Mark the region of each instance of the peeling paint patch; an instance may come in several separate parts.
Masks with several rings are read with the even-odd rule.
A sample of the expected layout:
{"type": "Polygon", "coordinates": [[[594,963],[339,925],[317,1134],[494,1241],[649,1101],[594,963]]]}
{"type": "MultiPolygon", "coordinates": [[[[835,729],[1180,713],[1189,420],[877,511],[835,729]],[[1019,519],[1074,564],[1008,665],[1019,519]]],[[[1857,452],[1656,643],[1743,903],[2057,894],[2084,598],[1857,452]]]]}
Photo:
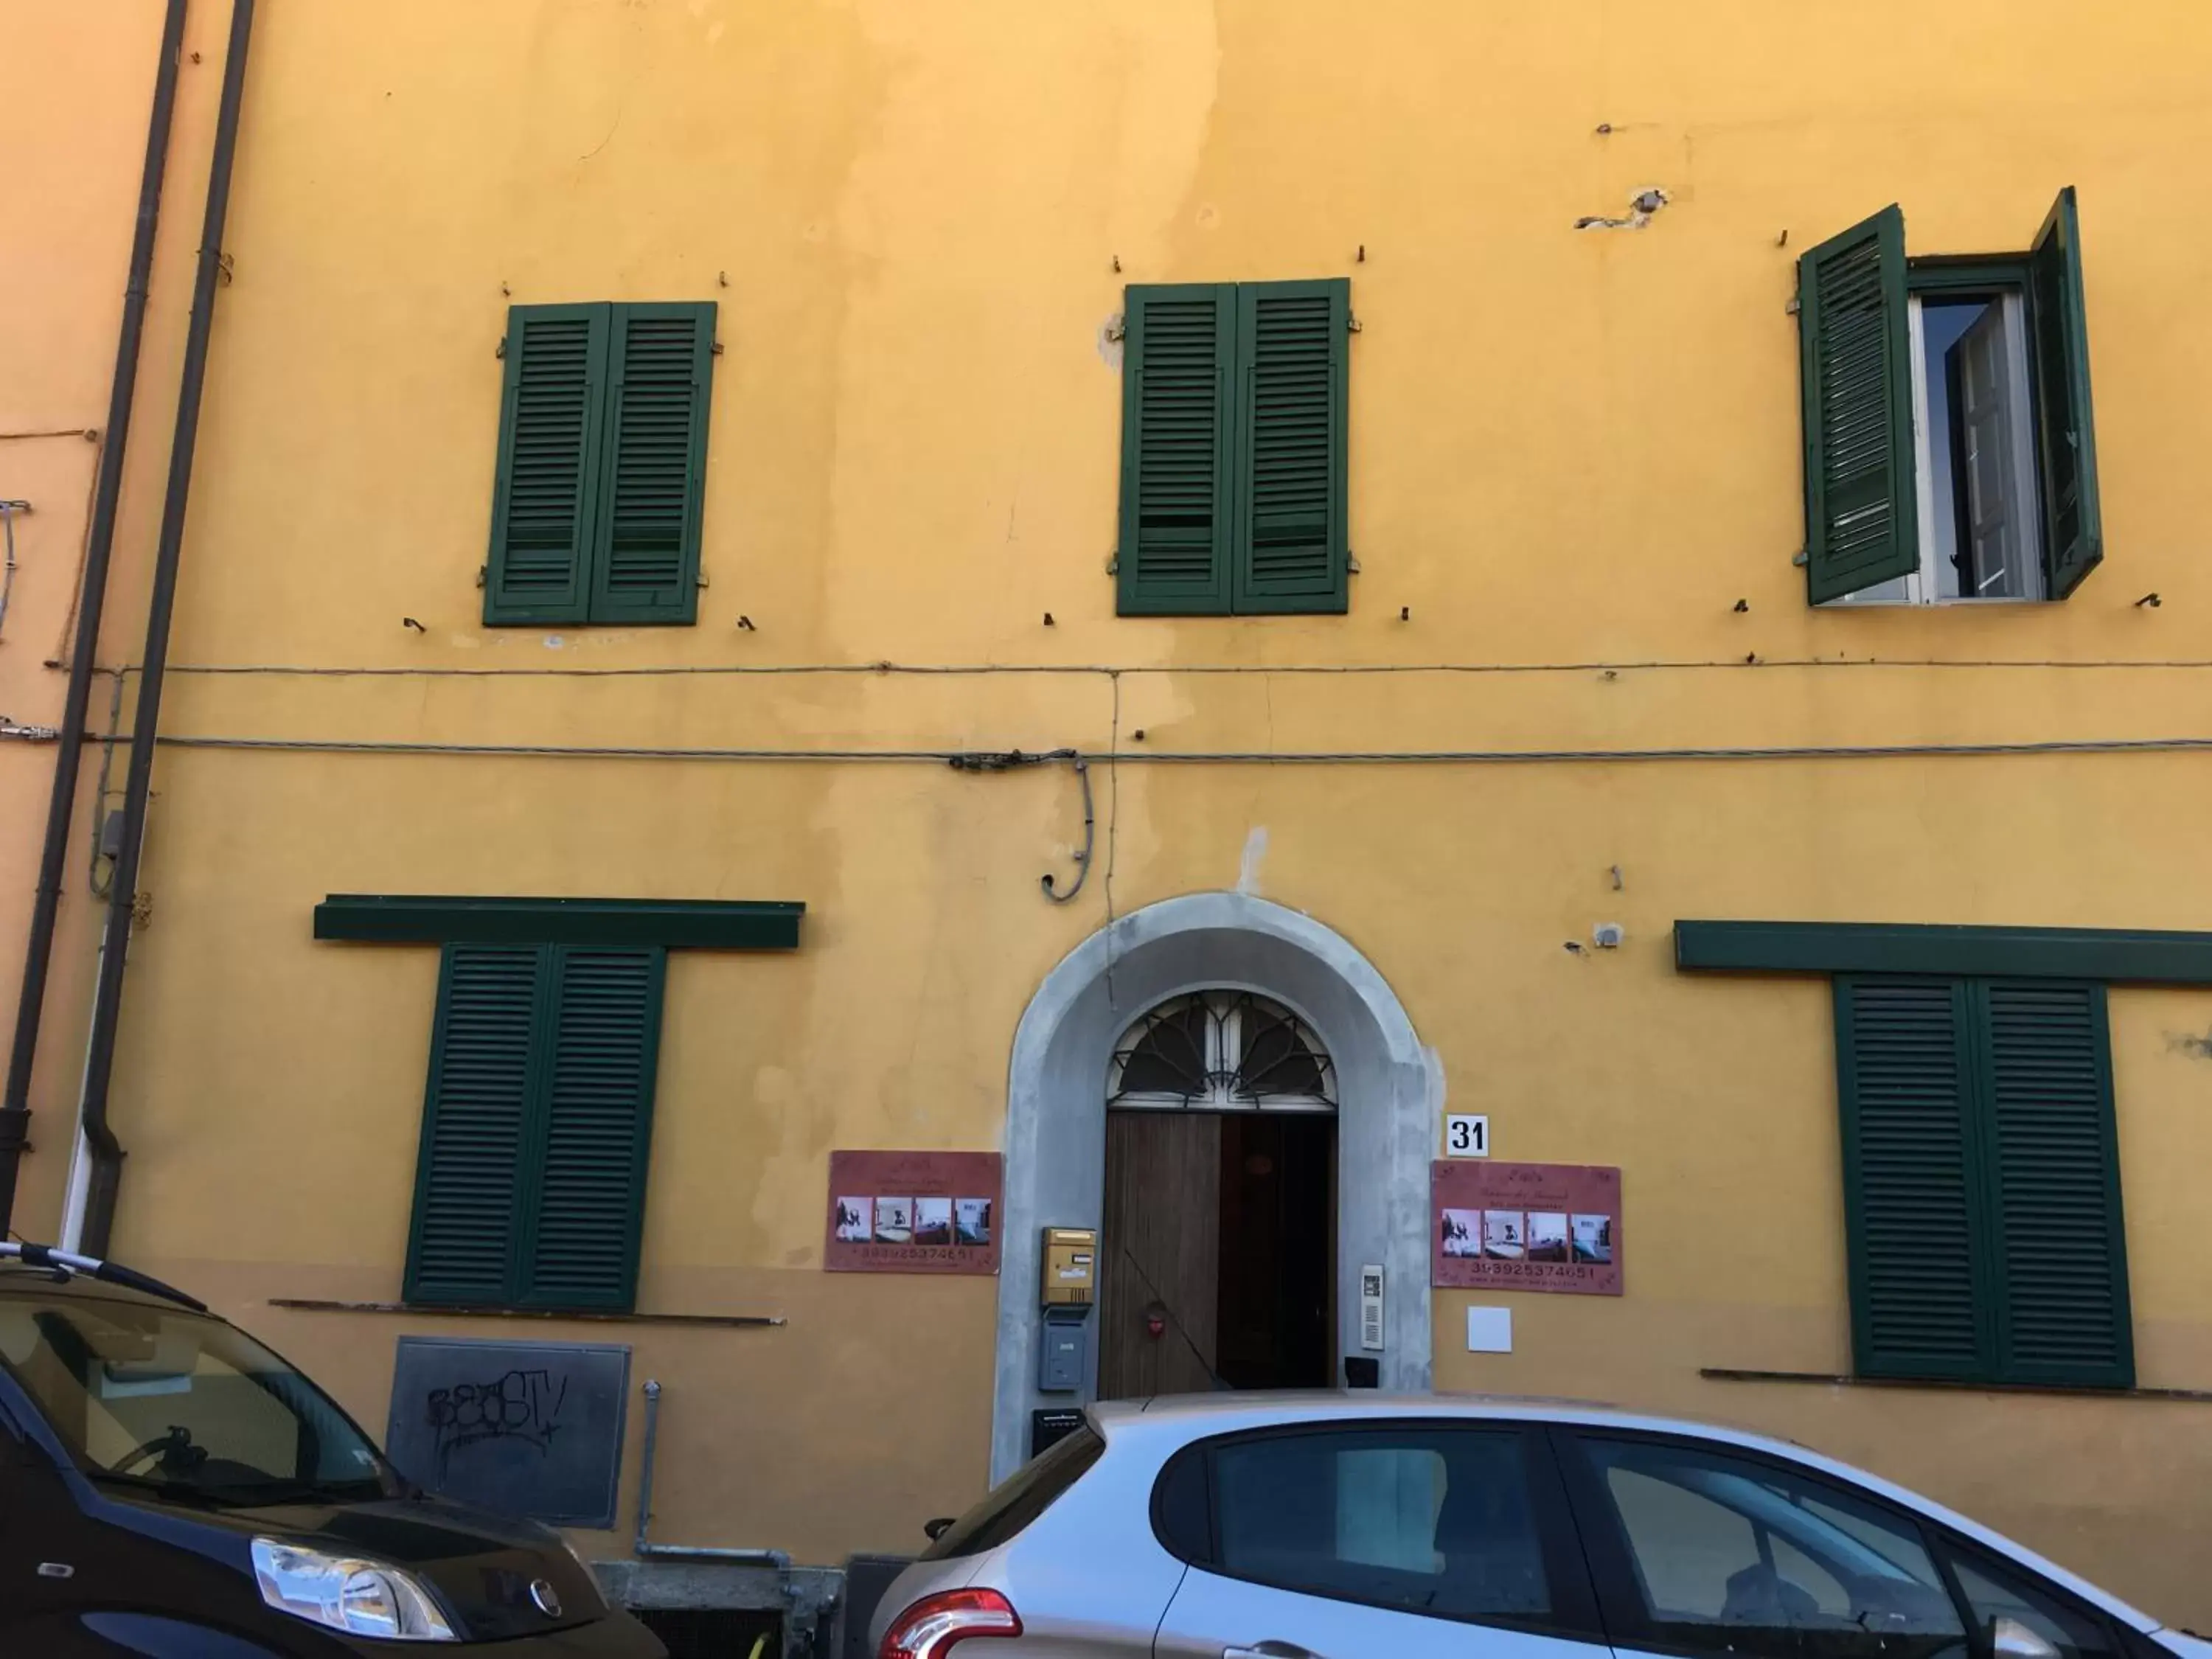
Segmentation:
{"type": "Polygon", "coordinates": [[[2170,1050],[2202,1060],[2212,1061],[2212,1030],[2202,1035],[2182,1033],[2167,1033],[2167,1043],[2170,1050]]]}
{"type": "Polygon", "coordinates": [[[1631,198],[1629,214],[1620,217],[1586,216],[1577,220],[1574,228],[1577,230],[1607,229],[1625,229],[1639,230],[1648,226],[1654,216],[1671,201],[1668,192],[1657,185],[1641,190],[1631,198]]]}
{"type": "Polygon", "coordinates": [[[1101,359],[1109,368],[1118,372],[1123,365],[1126,323],[1124,313],[1115,312],[1109,314],[1100,325],[1097,338],[1097,349],[1101,359]]]}
{"type": "Polygon", "coordinates": [[[1243,896],[1257,897],[1260,894],[1260,870],[1268,846],[1268,832],[1264,826],[1255,826],[1249,830],[1243,847],[1236,891],[1243,896]]]}

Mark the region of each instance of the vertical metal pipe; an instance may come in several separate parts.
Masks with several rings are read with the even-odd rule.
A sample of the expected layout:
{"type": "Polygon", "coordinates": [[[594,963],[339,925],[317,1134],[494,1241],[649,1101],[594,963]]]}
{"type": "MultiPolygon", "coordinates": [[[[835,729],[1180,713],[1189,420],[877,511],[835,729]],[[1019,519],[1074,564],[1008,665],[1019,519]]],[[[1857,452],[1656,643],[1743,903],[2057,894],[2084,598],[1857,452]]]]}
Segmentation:
{"type": "Polygon", "coordinates": [[[110,898],[94,1001],[81,1124],[93,1157],[83,1238],[88,1255],[105,1255],[112,1229],[124,1152],[107,1121],[107,1107],[129,938],[134,915],[141,850],[202,396],[204,382],[253,12],[253,0],[232,0],[231,25],[210,165],[205,212],[179,386],[178,410],[155,562],[125,798],[122,836],[110,898]]]}
{"type": "Polygon", "coordinates": [[[125,457],[180,59],[188,0],[169,0],[164,21],[101,459],[96,478],[80,602],[48,813],[4,1092],[0,1094],[0,1237],[9,1229],[29,1114],[28,1098],[64,878],[90,688],[97,654],[125,457]]]}

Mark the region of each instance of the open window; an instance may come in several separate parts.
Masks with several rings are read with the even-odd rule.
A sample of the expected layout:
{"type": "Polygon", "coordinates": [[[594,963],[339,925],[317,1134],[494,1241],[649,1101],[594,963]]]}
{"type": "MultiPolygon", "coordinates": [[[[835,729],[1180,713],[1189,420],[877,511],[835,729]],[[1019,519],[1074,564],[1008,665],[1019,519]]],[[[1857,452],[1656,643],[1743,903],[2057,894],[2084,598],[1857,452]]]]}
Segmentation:
{"type": "Polygon", "coordinates": [[[1917,604],[2064,599],[2102,556],[2077,214],[2073,188],[2062,191],[2028,252],[2011,255],[1907,258],[1902,212],[1893,205],[1804,254],[1799,264],[1809,592],[1812,602],[1917,604]]]}

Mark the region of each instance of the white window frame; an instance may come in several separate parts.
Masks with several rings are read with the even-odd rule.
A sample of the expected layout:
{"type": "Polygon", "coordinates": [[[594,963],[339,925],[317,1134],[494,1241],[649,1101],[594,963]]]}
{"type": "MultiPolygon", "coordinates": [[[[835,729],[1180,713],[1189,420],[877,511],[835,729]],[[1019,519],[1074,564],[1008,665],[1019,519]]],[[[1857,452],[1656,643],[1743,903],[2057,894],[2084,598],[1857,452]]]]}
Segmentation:
{"type": "MultiPolygon", "coordinates": [[[[1910,293],[1908,301],[1919,568],[1903,577],[1904,594],[1853,593],[1827,602],[1840,606],[1879,607],[2022,605],[2046,603],[2045,575],[2040,554],[2042,529],[2024,301],[2020,290],[2006,289],[1992,298],[2002,309],[2007,366],[2012,386],[2010,434],[2014,452],[2014,511],[2024,537],[2030,592],[2016,596],[1943,595],[1936,533],[1937,511],[1933,483],[1933,423],[1927,369],[1923,293],[1910,293]]],[[[1966,488],[1965,479],[1954,476],[1954,491],[1966,488]]]]}

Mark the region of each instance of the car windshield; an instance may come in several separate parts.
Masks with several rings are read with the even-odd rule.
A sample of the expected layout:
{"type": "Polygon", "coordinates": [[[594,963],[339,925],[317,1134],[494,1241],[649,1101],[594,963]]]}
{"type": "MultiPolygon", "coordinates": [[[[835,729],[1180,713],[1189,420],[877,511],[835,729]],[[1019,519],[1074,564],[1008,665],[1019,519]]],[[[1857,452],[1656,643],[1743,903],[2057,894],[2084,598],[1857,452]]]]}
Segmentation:
{"type": "Polygon", "coordinates": [[[359,1500],[398,1494],[402,1486],[367,1438],[315,1385],[260,1345],[221,1320],[179,1308],[77,1294],[42,1294],[10,1286],[0,1297],[0,1365],[26,1390],[76,1462],[97,1480],[149,1490],[165,1498],[228,1508],[313,1499],[359,1500]]]}

